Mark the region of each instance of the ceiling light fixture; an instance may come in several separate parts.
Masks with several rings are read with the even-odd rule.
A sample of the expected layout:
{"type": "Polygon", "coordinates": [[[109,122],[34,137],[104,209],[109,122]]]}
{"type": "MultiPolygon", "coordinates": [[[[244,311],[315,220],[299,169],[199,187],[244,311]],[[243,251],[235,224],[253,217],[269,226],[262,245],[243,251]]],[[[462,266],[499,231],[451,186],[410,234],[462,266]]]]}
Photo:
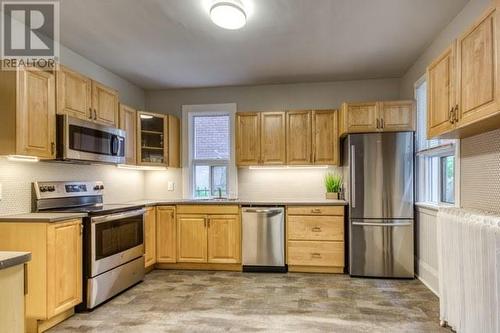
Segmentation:
{"type": "Polygon", "coordinates": [[[243,5],[241,1],[237,0],[219,0],[214,2],[210,8],[210,17],[214,24],[225,29],[234,30],[240,29],[246,24],[247,16],[243,5]]]}

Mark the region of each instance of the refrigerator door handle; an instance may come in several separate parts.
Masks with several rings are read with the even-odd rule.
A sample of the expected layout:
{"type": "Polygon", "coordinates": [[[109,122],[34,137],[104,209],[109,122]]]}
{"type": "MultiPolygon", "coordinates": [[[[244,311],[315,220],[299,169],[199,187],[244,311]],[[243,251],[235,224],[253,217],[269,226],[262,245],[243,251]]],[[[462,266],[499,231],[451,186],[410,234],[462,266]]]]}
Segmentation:
{"type": "Polygon", "coordinates": [[[365,226],[378,226],[387,227],[411,226],[412,224],[412,222],[387,223],[372,223],[356,222],[352,222],[352,225],[365,226]]]}
{"type": "Polygon", "coordinates": [[[351,196],[351,207],[354,208],[356,207],[356,180],[355,176],[356,174],[356,170],[355,159],[356,161],[355,154],[355,145],[351,145],[351,196]]]}

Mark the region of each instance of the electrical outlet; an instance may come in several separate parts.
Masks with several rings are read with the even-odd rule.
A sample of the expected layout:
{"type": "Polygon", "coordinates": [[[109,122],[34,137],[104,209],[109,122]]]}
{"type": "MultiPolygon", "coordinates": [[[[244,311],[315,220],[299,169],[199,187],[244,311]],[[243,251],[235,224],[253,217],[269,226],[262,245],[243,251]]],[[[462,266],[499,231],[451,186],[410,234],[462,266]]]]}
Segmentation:
{"type": "Polygon", "coordinates": [[[174,191],[175,187],[175,183],[172,181],[168,181],[168,191],[174,191]]]}

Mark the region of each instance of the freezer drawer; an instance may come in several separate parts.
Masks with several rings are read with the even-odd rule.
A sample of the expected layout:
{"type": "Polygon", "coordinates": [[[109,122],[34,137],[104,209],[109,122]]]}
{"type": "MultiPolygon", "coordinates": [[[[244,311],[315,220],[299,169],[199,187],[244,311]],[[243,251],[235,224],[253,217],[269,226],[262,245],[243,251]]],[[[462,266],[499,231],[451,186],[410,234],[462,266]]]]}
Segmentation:
{"type": "Polygon", "coordinates": [[[350,275],[355,276],[378,277],[409,278],[414,278],[414,256],[413,251],[414,247],[413,232],[414,224],[413,220],[408,219],[404,220],[350,220],[350,275]]]}

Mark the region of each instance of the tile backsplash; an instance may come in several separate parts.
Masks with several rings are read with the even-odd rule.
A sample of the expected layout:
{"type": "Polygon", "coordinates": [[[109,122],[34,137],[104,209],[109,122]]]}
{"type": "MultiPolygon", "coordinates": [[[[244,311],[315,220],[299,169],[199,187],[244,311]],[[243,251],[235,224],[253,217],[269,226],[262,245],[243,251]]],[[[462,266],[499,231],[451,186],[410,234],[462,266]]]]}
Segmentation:
{"type": "Polygon", "coordinates": [[[0,160],[0,182],[2,189],[2,197],[0,201],[0,215],[31,212],[32,181],[56,181],[79,180],[102,180],[106,187],[104,197],[105,202],[109,203],[116,202],[123,202],[142,199],[144,198],[144,172],[142,171],[119,169],[114,166],[102,165],[81,165],[47,162],[32,163],[26,162],[12,162],[2,158],[0,160]]]}

